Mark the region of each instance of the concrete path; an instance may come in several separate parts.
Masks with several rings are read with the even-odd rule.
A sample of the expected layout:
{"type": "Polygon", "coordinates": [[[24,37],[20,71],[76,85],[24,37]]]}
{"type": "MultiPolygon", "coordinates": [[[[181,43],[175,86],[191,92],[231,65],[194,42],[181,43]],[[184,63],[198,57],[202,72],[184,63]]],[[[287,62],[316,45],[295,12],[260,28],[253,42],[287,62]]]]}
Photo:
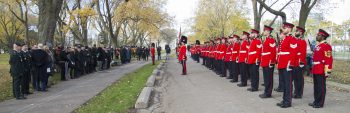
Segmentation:
{"type": "MultiPolygon", "coordinates": [[[[257,96],[263,92],[263,87],[259,86],[259,92],[249,92],[245,89],[249,87],[237,87],[235,83],[230,83],[228,79],[220,77],[200,64],[196,63],[191,59],[188,60],[188,75],[185,76],[181,75],[181,66],[173,57],[166,65],[164,76],[160,86],[156,88],[160,96],[160,101],[155,109],[151,110],[155,113],[349,113],[350,109],[350,93],[347,91],[339,91],[334,88],[328,88],[327,91],[325,107],[320,109],[315,109],[309,106],[308,103],[313,101],[313,85],[309,82],[305,83],[304,97],[301,99],[293,99],[292,107],[283,109],[275,105],[282,100],[282,93],[273,92],[273,98],[266,99],[262,99],[257,96]]],[[[274,87],[277,87],[278,76],[275,74],[275,80],[274,87]]]]}
{"type": "Polygon", "coordinates": [[[109,86],[120,78],[127,73],[131,72],[147,64],[149,62],[139,61],[135,61],[135,62],[121,66],[116,67],[112,67],[111,69],[95,73],[81,77],[77,79],[73,79],[68,81],[65,81],[51,87],[48,92],[43,93],[41,92],[37,92],[27,97],[29,99],[23,100],[17,100],[13,99],[5,101],[0,103],[0,113],[69,113],[71,112],[109,86]]]}

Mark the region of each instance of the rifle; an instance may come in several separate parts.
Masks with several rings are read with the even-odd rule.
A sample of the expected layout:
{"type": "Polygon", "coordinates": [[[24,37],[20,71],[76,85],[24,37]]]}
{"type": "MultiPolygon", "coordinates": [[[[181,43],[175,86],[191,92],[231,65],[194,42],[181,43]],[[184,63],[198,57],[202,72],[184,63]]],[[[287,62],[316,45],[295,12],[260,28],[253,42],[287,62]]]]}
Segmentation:
{"type": "Polygon", "coordinates": [[[310,47],[310,49],[313,53],[313,49],[311,43],[309,39],[307,39],[310,47]]]}
{"type": "Polygon", "coordinates": [[[280,42],[280,38],[278,33],[276,33],[276,39],[277,39],[276,43],[278,46],[280,42]]]}

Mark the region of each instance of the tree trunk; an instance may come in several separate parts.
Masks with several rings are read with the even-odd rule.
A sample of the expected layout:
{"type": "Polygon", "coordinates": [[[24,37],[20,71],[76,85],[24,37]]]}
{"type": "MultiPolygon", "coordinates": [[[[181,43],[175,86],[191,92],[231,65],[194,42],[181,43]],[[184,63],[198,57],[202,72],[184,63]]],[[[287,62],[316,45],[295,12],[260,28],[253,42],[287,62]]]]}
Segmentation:
{"type": "Polygon", "coordinates": [[[40,42],[52,47],[53,45],[52,46],[54,39],[54,35],[56,27],[56,23],[59,17],[59,13],[60,13],[63,2],[63,0],[38,0],[39,14],[39,23],[38,27],[39,41],[40,42]]]}

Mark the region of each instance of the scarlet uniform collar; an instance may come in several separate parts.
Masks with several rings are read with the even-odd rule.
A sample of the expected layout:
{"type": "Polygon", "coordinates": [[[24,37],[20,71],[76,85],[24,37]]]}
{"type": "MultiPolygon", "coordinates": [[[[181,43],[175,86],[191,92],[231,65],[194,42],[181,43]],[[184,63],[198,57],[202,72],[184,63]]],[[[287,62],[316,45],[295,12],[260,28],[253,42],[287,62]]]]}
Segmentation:
{"type": "Polygon", "coordinates": [[[319,43],[318,45],[325,43],[326,43],[326,40],[324,40],[320,42],[319,43]]]}

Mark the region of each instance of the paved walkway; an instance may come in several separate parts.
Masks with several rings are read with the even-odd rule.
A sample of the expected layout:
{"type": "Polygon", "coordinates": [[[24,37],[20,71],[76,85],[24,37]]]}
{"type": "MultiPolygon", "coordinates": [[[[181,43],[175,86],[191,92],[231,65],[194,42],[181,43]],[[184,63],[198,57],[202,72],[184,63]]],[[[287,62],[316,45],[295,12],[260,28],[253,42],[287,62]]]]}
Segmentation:
{"type": "Polygon", "coordinates": [[[130,64],[122,65],[124,66],[112,67],[111,69],[103,71],[80,77],[80,78],[62,82],[58,84],[51,87],[48,92],[43,93],[41,92],[37,92],[27,97],[29,99],[23,100],[17,100],[13,99],[5,101],[0,103],[0,113],[70,113],[84,103],[120,78],[127,73],[131,72],[147,64],[147,62],[141,61],[137,61],[130,64]]]}
{"type": "MultiPolygon", "coordinates": [[[[308,103],[313,101],[313,87],[311,83],[305,83],[304,97],[301,99],[293,99],[292,107],[283,109],[275,105],[280,102],[282,98],[282,93],[273,92],[273,98],[266,99],[262,99],[257,96],[263,92],[263,87],[259,86],[259,92],[249,92],[245,89],[249,87],[237,87],[235,83],[230,83],[228,79],[220,77],[200,64],[196,63],[191,59],[188,60],[188,75],[185,76],[181,75],[181,66],[173,57],[166,65],[165,73],[161,85],[157,89],[160,93],[160,105],[153,110],[152,111],[156,113],[226,113],[349,113],[350,109],[350,93],[347,91],[338,91],[333,88],[328,88],[326,98],[325,108],[315,109],[309,106],[308,103]]],[[[275,79],[274,87],[277,87],[278,76],[274,75],[275,79]]]]}

